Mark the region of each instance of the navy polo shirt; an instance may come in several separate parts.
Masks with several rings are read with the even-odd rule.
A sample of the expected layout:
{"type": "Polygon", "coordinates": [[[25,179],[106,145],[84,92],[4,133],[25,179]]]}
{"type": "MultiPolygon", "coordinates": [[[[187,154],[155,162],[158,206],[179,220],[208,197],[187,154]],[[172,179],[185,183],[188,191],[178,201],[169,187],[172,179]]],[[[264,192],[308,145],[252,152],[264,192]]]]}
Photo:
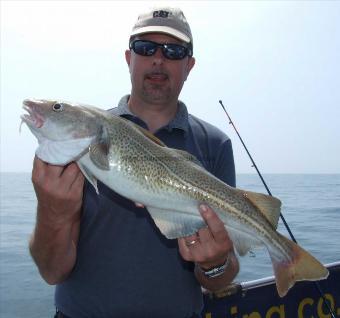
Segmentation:
{"type": "MultiPolygon", "coordinates": [[[[177,240],[168,240],[159,231],[146,209],[137,208],[133,202],[117,194],[101,183],[98,184],[99,196],[90,184],[86,182],[84,192],[83,211],[77,253],[77,261],[71,274],[64,282],[56,286],[55,300],[57,308],[72,318],[93,317],[97,318],[120,317],[164,317],[179,318],[190,317],[201,312],[203,304],[201,289],[194,275],[194,264],[183,260],[179,254],[177,240]]],[[[231,186],[235,186],[235,172],[231,142],[229,138],[217,128],[188,113],[185,103],[179,102],[177,114],[169,124],[159,130],[154,134],[169,147],[185,150],[195,156],[207,170],[231,186]]],[[[117,108],[110,110],[112,114],[122,116],[147,129],[146,124],[129,111],[127,104],[129,96],[122,97],[117,108]]]]}

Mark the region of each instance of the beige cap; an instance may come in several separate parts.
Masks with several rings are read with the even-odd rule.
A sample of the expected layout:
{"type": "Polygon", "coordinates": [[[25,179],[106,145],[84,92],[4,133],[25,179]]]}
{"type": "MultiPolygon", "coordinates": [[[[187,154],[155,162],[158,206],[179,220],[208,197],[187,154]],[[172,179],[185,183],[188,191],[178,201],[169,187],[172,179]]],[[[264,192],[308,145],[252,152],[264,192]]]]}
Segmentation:
{"type": "Polygon", "coordinates": [[[193,41],[191,32],[190,27],[182,11],[177,8],[164,7],[160,8],[155,8],[143,14],[139,15],[138,19],[131,32],[131,36],[148,33],[164,33],[172,36],[192,45],[193,41]]]}

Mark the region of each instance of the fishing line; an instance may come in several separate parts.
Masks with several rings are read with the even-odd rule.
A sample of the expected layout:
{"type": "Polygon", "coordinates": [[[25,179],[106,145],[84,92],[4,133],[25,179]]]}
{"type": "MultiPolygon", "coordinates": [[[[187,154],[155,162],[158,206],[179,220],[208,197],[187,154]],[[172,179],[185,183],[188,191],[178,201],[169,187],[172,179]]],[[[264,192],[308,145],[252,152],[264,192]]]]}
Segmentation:
{"type": "MultiPolygon", "coordinates": [[[[242,138],[239,133],[230,116],[226,110],[224,105],[223,104],[222,100],[218,100],[229,120],[229,125],[230,123],[238,136],[252,163],[252,167],[254,167],[263,184],[266,189],[267,193],[271,196],[272,196],[272,194],[264,179],[257,166],[255,162],[247,148],[242,138]]],[[[329,311],[332,316],[332,318],[336,318],[334,313],[328,302],[324,296],[324,294],[321,288],[319,283],[317,281],[313,281],[319,293],[327,307],[329,311]]],[[[298,243],[293,234],[291,230],[282,213],[280,211],[280,217],[284,224],[292,240],[297,244],[299,244],[298,243]]]]}

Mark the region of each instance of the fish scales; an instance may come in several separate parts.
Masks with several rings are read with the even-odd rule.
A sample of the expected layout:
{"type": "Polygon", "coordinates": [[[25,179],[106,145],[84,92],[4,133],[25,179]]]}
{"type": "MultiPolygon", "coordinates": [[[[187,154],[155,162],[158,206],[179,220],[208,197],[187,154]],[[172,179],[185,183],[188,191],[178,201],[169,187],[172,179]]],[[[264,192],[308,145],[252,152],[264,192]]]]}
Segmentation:
{"type": "MultiPolygon", "coordinates": [[[[204,174],[198,174],[202,167],[198,166],[186,161],[175,152],[170,152],[169,155],[164,156],[164,149],[155,144],[150,145],[146,139],[141,137],[138,130],[133,134],[129,134],[128,141],[121,138],[119,139],[133,146],[123,150],[125,158],[124,162],[135,163],[128,171],[138,177],[138,182],[142,182],[142,185],[149,188],[152,184],[156,188],[162,189],[167,188],[171,191],[180,194],[185,193],[198,202],[204,202],[208,199],[212,201],[212,206],[222,209],[227,209],[237,217],[239,217],[238,211],[242,210],[244,214],[240,216],[246,221],[250,218],[257,215],[256,209],[246,201],[242,202],[234,199],[235,194],[228,195],[225,184],[216,178],[208,177],[204,174]],[[140,181],[146,178],[145,182],[140,181]]],[[[229,188],[229,192],[236,192],[229,188]]],[[[117,152],[115,149],[111,151],[117,152]]]]}

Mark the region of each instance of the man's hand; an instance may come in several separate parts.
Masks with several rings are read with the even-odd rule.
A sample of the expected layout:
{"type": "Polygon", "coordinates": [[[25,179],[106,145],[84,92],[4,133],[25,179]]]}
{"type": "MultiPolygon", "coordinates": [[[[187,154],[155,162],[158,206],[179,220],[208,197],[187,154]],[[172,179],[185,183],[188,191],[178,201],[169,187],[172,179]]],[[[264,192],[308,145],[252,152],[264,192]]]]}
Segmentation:
{"type": "Polygon", "coordinates": [[[37,216],[42,217],[45,222],[51,222],[56,225],[70,222],[79,216],[82,203],[82,198],[84,178],[80,170],[75,163],[72,163],[66,167],[50,165],[35,157],[33,167],[32,176],[32,180],[38,201],[38,215],[40,211],[45,215],[39,215],[37,216]]]}
{"type": "Polygon", "coordinates": [[[80,223],[84,178],[81,172],[74,162],[66,167],[49,165],[36,157],[34,161],[32,175],[32,180],[38,201],[36,226],[30,241],[30,251],[33,258],[36,263],[43,278],[50,284],[55,284],[63,281],[69,274],[73,268],[76,261],[80,223]]]}
{"type": "Polygon", "coordinates": [[[202,269],[208,269],[223,264],[226,260],[228,253],[233,250],[233,245],[230,239],[223,223],[214,211],[205,205],[200,205],[200,212],[208,227],[200,229],[196,234],[183,238],[179,238],[179,246],[180,252],[183,258],[188,261],[192,261],[198,264],[202,269]]]}
{"type": "Polygon", "coordinates": [[[233,244],[229,237],[224,225],[215,212],[206,205],[200,205],[200,212],[208,227],[201,229],[195,234],[188,237],[180,238],[178,240],[180,253],[184,260],[195,262],[201,269],[206,270],[223,265],[229,256],[228,265],[224,274],[218,277],[210,279],[204,276],[200,269],[195,270],[196,276],[202,286],[210,290],[218,290],[229,284],[235,277],[239,269],[238,261],[233,251],[233,244]]]}

